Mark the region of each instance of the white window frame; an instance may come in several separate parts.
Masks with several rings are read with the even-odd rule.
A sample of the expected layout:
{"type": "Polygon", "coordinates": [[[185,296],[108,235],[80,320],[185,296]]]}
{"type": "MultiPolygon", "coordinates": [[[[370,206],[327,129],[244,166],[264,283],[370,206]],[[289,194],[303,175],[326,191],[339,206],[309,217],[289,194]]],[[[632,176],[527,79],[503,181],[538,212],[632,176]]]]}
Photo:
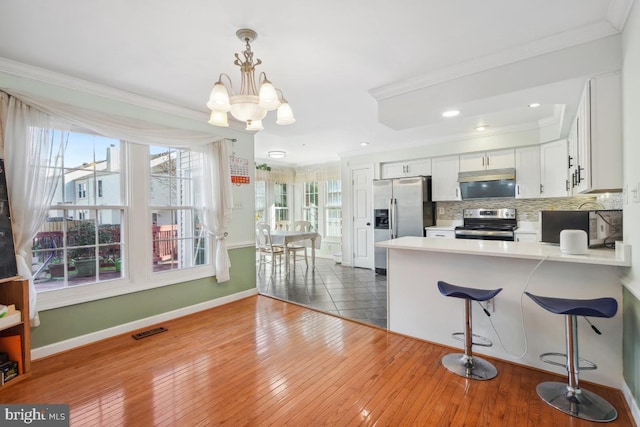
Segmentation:
{"type": "Polygon", "coordinates": [[[123,229],[121,235],[121,241],[127,254],[122,265],[124,278],[37,293],[39,310],[45,310],[107,298],[214,276],[213,251],[212,241],[208,249],[209,263],[205,265],[154,273],[151,267],[152,252],[151,209],[148,203],[150,186],[148,146],[122,141],[120,152],[121,178],[120,182],[123,199],[123,229]]]}

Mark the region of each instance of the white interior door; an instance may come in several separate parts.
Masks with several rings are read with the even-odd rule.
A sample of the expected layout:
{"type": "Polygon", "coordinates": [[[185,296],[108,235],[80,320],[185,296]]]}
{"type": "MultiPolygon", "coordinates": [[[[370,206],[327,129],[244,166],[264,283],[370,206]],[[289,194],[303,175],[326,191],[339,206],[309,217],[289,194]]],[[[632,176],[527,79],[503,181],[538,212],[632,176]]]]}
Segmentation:
{"type": "Polygon", "coordinates": [[[373,211],[372,198],[373,170],[371,166],[352,170],[352,189],[353,235],[353,267],[374,268],[373,228],[372,223],[373,211]]]}

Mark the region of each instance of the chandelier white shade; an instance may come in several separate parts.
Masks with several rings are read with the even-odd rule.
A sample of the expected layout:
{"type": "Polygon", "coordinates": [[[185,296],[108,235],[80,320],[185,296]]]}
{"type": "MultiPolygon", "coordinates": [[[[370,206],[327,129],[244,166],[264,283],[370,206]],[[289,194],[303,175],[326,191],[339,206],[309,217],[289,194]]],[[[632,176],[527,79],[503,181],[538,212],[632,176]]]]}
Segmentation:
{"type": "Polygon", "coordinates": [[[296,122],[291,108],[280,90],[274,87],[263,71],[258,76],[259,90],[256,90],[255,67],[263,62],[259,59],[253,60],[253,53],[249,44],[257,38],[257,33],[250,29],[241,29],[236,32],[237,37],[245,43],[245,50],[242,54],[243,60],[237,52],[234,64],[240,67],[241,73],[241,85],[239,93],[234,92],[230,76],[221,73],[211,92],[207,106],[211,111],[210,124],[224,127],[228,127],[228,111],[236,119],[246,123],[246,130],[253,131],[263,130],[262,121],[269,111],[277,110],[277,117],[276,124],[281,125],[288,125],[296,122]],[[221,80],[224,76],[228,81],[228,86],[221,80]]]}

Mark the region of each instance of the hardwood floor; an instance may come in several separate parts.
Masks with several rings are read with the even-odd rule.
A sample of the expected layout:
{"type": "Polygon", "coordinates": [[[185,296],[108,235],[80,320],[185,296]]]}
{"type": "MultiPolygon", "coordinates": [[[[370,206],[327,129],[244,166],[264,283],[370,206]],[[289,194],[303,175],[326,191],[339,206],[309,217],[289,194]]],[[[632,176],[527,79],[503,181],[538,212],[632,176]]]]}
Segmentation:
{"type": "MultiPolygon", "coordinates": [[[[256,296],[161,324],[169,330],[137,341],[127,334],[33,362],[31,378],[1,390],[0,403],[70,403],[71,426],[116,426],[293,425],[347,425],[500,426],[586,426],[595,424],[567,416],[542,402],[534,391],[538,382],[565,379],[496,360],[499,375],[492,381],[472,381],[453,375],[441,366],[440,360],[450,349],[263,296],[256,296]]],[[[618,408],[618,418],[610,426],[633,426],[621,391],[588,384],[584,387],[599,394],[618,408]]]]}

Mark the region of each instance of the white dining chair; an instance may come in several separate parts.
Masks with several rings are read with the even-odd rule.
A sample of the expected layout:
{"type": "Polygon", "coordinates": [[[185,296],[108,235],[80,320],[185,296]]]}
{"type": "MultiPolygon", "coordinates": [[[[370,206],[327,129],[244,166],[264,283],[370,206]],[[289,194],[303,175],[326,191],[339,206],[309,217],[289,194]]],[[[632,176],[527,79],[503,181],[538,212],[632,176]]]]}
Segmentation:
{"type": "MultiPolygon", "coordinates": [[[[293,264],[295,269],[296,258],[296,254],[301,251],[304,251],[304,259],[307,268],[308,266],[307,246],[304,241],[300,243],[302,244],[291,243],[287,245],[287,250],[290,257],[293,256],[293,264]]],[[[295,221],[293,224],[293,232],[311,232],[311,223],[308,221],[304,221],[295,221]]]]}
{"type": "Polygon", "coordinates": [[[266,256],[270,257],[272,268],[271,274],[274,273],[276,265],[281,266],[282,264],[282,256],[284,253],[284,248],[273,244],[271,233],[270,226],[264,223],[258,223],[256,226],[256,246],[259,257],[259,263],[258,270],[262,269],[262,265],[266,263],[266,256]],[[279,260],[278,264],[276,264],[276,258],[279,260]]]}

